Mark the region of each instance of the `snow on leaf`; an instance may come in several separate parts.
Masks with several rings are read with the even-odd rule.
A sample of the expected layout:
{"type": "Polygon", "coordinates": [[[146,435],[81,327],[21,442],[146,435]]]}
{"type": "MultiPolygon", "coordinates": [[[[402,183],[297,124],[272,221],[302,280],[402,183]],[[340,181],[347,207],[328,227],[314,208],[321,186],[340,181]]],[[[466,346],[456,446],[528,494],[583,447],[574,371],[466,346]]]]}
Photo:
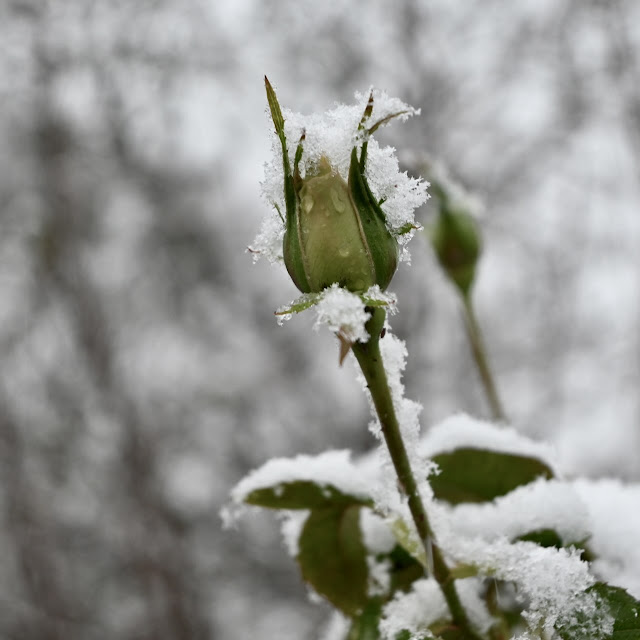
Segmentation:
{"type": "Polygon", "coordinates": [[[589,528],[592,534],[588,546],[596,555],[593,565],[594,572],[608,582],[625,588],[636,598],[640,599],[640,536],[640,484],[625,484],[616,479],[604,479],[600,480],[578,479],[571,483],[586,505],[589,519],[589,528]]]}
{"type": "MultiPolygon", "coordinates": [[[[450,620],[450,613],[439,586],[433,578],[426,578],[414,582],[410,593],[400,593],[383,608],[383,618],[380,625],[381,634],[383,639],[394,640],[401,631],[408,630],[415,637],[433,637],[428,628],[439,623],[445,623],[450,620]]],[[[493,623],[491,616],[479,595],[479,581],[473,578],[456,581],[456,585],[462,602],[474,627],[481,632],[486,632],[493,623]]]]}
{"type": "Polygon", "coordinates": [[[440,453],[451,452],[458,448],[470,448],[483,449],[537,458],[545,462],[556,475],[558,475],[553,450],[546,444],[534,441],[518,433],[515,429],[502,426],[497,426],[488,422],[471,417],[463,413],[451,416],[430,429],[420,444],[420,451],[423,456],[430,458],[440,453]]]}
{"type": "Polygon", "coordinates": [[[489,502],[474,504],[461,504],[454,507],[442,506],[449,515],[451,525],[458,535],[472,537],[477,536],[487,540],[492,540],[505,536],[512,540],[520,536],[536,530],[551,529],[558,533],[563,543],[577,542],[586,539],[589,535],[589,526],[588,513],[585,505],[574,488],[563,481],[540,479],[532,483],[519,487],[506,495],[489,502]]]}
{"type": "MultiPolygon", "coordinates": [[[[370,494],[367,485],[350,459],[350,450],[338,450],[328,451],[317,456],[299,455],[292,458],[274,458],[248,474],[231,491],[231,504],[223,509],[221,513],[225,526],[230,527],[244,511],[243,505],[252,493],[267,489],[273,489],[271,499],[276,499],[278,486],[283,486],[282,498],[288,498],[289,494],[283,488],[294,486],[298,482],[316,485],[319,489],[328,488],[326,499],[343,496],[352,497],[354,502],[366,504],[370,501],[370,494]]],[[[314,492],[313,499],[317,498],[314,492]]]]}
{"type": "Polygon", "coordinates": [[[249,494],[256,490],[296,481],[309,481],[321,486],[330,486],[339,490],[343,493],[361,498],[366,501],[368,497],[367,488],[350,459],[350,452],[346,450],[326,451],[318,456],[299,455],[292,458],[274,458],[250,473],[233,488],[231,492],[232,500],[238,504],[244,501],[249,494]]]}
{"type": "MultiPolygon", "coordinates": [[[[590,573],[588,564],[580,559],[580,550],[569,549],[544,548],[530,542],[510,542],[505,537],[489,542],[476,538],[461,537],[450,531],[448,535],[437,534],[443,549],[457,561],[477,567],[481,574],[515,584],[519,598],[526,608],[523,614],[531,633],[529,637],[554,637],[555,625],[567,625],[573,619],[591,617],[598,604],[598,596],[585,591],[596,582],[590,573]]],[[[608,622],[603,618],[601,629],[593,629],[593,639],[606,636],[595,634],[600,632],[605,633],[608,622]]]]}

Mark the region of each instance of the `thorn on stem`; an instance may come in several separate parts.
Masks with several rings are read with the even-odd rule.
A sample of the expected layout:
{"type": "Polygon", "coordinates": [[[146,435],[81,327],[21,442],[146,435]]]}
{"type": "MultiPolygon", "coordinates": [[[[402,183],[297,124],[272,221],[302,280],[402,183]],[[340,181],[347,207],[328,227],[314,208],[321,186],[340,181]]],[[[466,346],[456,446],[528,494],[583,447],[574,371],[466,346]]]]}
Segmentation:
{"type": "Polygon", "coordinates": [[[339,364],[341,367],[352,346],[353,342],[346,337],[342,331],[336,333],[340,343],[339,364]]]}

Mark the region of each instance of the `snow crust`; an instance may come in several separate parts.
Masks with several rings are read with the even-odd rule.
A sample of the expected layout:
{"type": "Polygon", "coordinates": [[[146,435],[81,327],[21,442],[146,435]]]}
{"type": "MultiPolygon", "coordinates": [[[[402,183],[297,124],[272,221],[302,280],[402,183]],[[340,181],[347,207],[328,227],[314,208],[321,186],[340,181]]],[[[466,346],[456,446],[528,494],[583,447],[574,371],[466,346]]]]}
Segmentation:
{"type": "Polygon", "coordinates": [[[575,488],[564,481],[541,479],[527,485],[519,487],[509,493],[490,502],[461,504],[452,507],[445,504],[438,505],[458,535],[493,540],[504,536],[512,540],[520,536],[537,530],[549,528],[557,532],[565,544],[582,542],[590,536],[590,519],[586,506],[575,488]]]}
{"type": "Polygon", "coordinates": [[[640,484],[627,485],[616,479],[591,480],[587,479],[578,479],[573,482],[573,486],[587,507],[591,534],[588,544],[596,556],[592,566],[595,573],[600,577],[610,583],[627,589],[633,597],[640,600],[640,484]]]}
{"type": "Polygon", "coordinates": [[[316,328],[325,325],[332,331],[339,332],[348,340],[352,342],[358,341],[365,342],[370,338],[364,326],[372,315],[365,311],[365,305],[359,296],[334,284],[324,292],[316,307],[317,315],[316,328]]]}
{"type": "MultiPolygon", "coordinates": [[[[454,534],[440,538],[444,548],[458,561],[477,567],[485,575],[492,576],[501,580],[515,583],[518,599],[527,606],[523,615],[529,627],[527,638],[556,638],[555,626],[574,626],[579,619],[594,618],[600,602],[596,595],[583,592],[596,581],[589,571],[588,563],[581,561],[579,550],[567,549],[543,548],[531,542],[511,542],[505,538],[489,542],[476,538],[464,538],[454,534]]],[[[586,636],[594,640],[605,636],[612,627],[612,620],[602,615],[598,623],[586,629],[586,636]]]]}
{"type": "MultiPolygon", "coordinates": [[[[450,619],[449,610],[441,590],[434,578],[425,578],[414,583],[410,592],[406,594],[400,594],[385,606],[383,612],[384,616],[380,626],[382,637],[389,640],[394,640],[401,631],[406,630],[418,637],[423,638],[428,631],[429,626],[439,621],[443,622],[450,619]]],[[[492,618],[478,594],[480,584],[476,578],[456,581],[456,585],[462,602],[473,626],[481,633],[487,631],[493,622],[492,618]]]]}
{"type": "Polygon", "coordinates": [[[388,525],[384,519],[369,509],[362,509],[360,513],[360,525],[363,536],[363,541],[368,551],[374,554],[388,553],[393,549],[396,544],[396,539],[388,525]]]}
{"type": "MultiPolygon", "coordinates": [[[[355,103],[351,105],[335,104],[333,108],[319,114],[303,115],[284,108],[285,132],[290,163],[293,168],[296,147],[304,130],[305,136],[300,171],[302,177],[325,156],[336,171],[347,181],[352,149],[362,143],[364,132],[357,130],[369,98],[369,92],[355,94],[355,103]]],[[[400,171],[393,146],[380,147],[375,139],[370,136],[367,151],[366,177],[373,194],[378,200],[386,199],[382,206],[390,231],[395,234],[406,225],[415,225],[414,211],[428,199],[427,183],[400,171]]],[[[281,262],[284,225],[274,205],[278,206],[283,216],[285,211],[284,196],[284,175],[280,142],[267,112],[272,149],[272,160],[265,165],[262,186],[263,196],[273,210],[263,221],[261,228],[250,249],[255,259],[264,257],[273,262],[281,262]]],[[[381,120],[396,113],[405,112],[396,118],[405,122],[410,116],[418,115],[420,111],[381,91],[373,90],[373,113],[364,125],[369,127],[381,120]]],[[[409,255],[404,247],[413,235],[412,231],[397,238],[402,247],[401,260],[409,260],[409,255]]]]}

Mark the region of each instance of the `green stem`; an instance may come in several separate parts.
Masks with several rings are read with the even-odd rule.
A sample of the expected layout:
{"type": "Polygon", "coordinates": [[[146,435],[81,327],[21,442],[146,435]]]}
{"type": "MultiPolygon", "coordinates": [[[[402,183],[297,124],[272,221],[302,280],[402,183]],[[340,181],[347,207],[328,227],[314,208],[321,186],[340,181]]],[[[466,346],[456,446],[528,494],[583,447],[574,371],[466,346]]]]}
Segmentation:
{"type": "Polygon", "coordinates": [[[368,307],[371,317],[366,326],[370,337],[367,343],[355,342],[352,348],[366,380],[380,422],[383,435],[391,457],[400,485],[408,500],[408,505],[434,578],[438,582],[449,608],[454,622],[462,629],[470,640],[479,640],[479,636],[472,629],[465,610],[458,596],[453,577],[441,551],[435,542],[434,536],[410,463],[397,418],[380,351],[379,342],[385,319],[385,310],[368,307]]]}
{"type": "Polygon", "coordinates": [[[487,354],[479,324],[478,324],[470,294],[462,294],[464,312],[465,324],[471,347],[473,357],[479,371],[482,382],[490,407],[493,419],[502,422],[508,421],[497,391],[488,361],[487,354]]]}

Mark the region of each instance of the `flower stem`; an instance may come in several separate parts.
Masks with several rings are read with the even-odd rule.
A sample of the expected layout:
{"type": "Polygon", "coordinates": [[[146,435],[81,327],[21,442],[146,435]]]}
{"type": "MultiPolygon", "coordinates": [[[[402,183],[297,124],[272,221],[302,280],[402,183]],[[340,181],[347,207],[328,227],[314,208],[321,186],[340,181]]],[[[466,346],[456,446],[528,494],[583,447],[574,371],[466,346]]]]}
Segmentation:
{"type": "Polygon", "coordinates": [[[439,547],[437,546],[409,459],[399,426],[379,346],[379,342],[385,319],[385,311],[380,308],[366,308],[371,317],[366,326],[370,337],[367,343],[355,342],[352,348],[366,380],[381,425],[381,429],[393,463],[400,485],[408,500],[408,505],[420,539],[424,547],[428,564],[441,589],[450,610],[453,620],[470,640],[479,640],[479,637],[472,628],[455,586],[454,579],[439,547]]]}
{"type": "Polygon", "coordinates": [[[493,419],[500,422],[506,422],[507,418],[498,394],[488,361],[487,354],[479,324],[478,324],[470,294],[462,295],[465,323],[471,347],[473,357],[478,369],[481,379],[490,407],[493,419]]]}

